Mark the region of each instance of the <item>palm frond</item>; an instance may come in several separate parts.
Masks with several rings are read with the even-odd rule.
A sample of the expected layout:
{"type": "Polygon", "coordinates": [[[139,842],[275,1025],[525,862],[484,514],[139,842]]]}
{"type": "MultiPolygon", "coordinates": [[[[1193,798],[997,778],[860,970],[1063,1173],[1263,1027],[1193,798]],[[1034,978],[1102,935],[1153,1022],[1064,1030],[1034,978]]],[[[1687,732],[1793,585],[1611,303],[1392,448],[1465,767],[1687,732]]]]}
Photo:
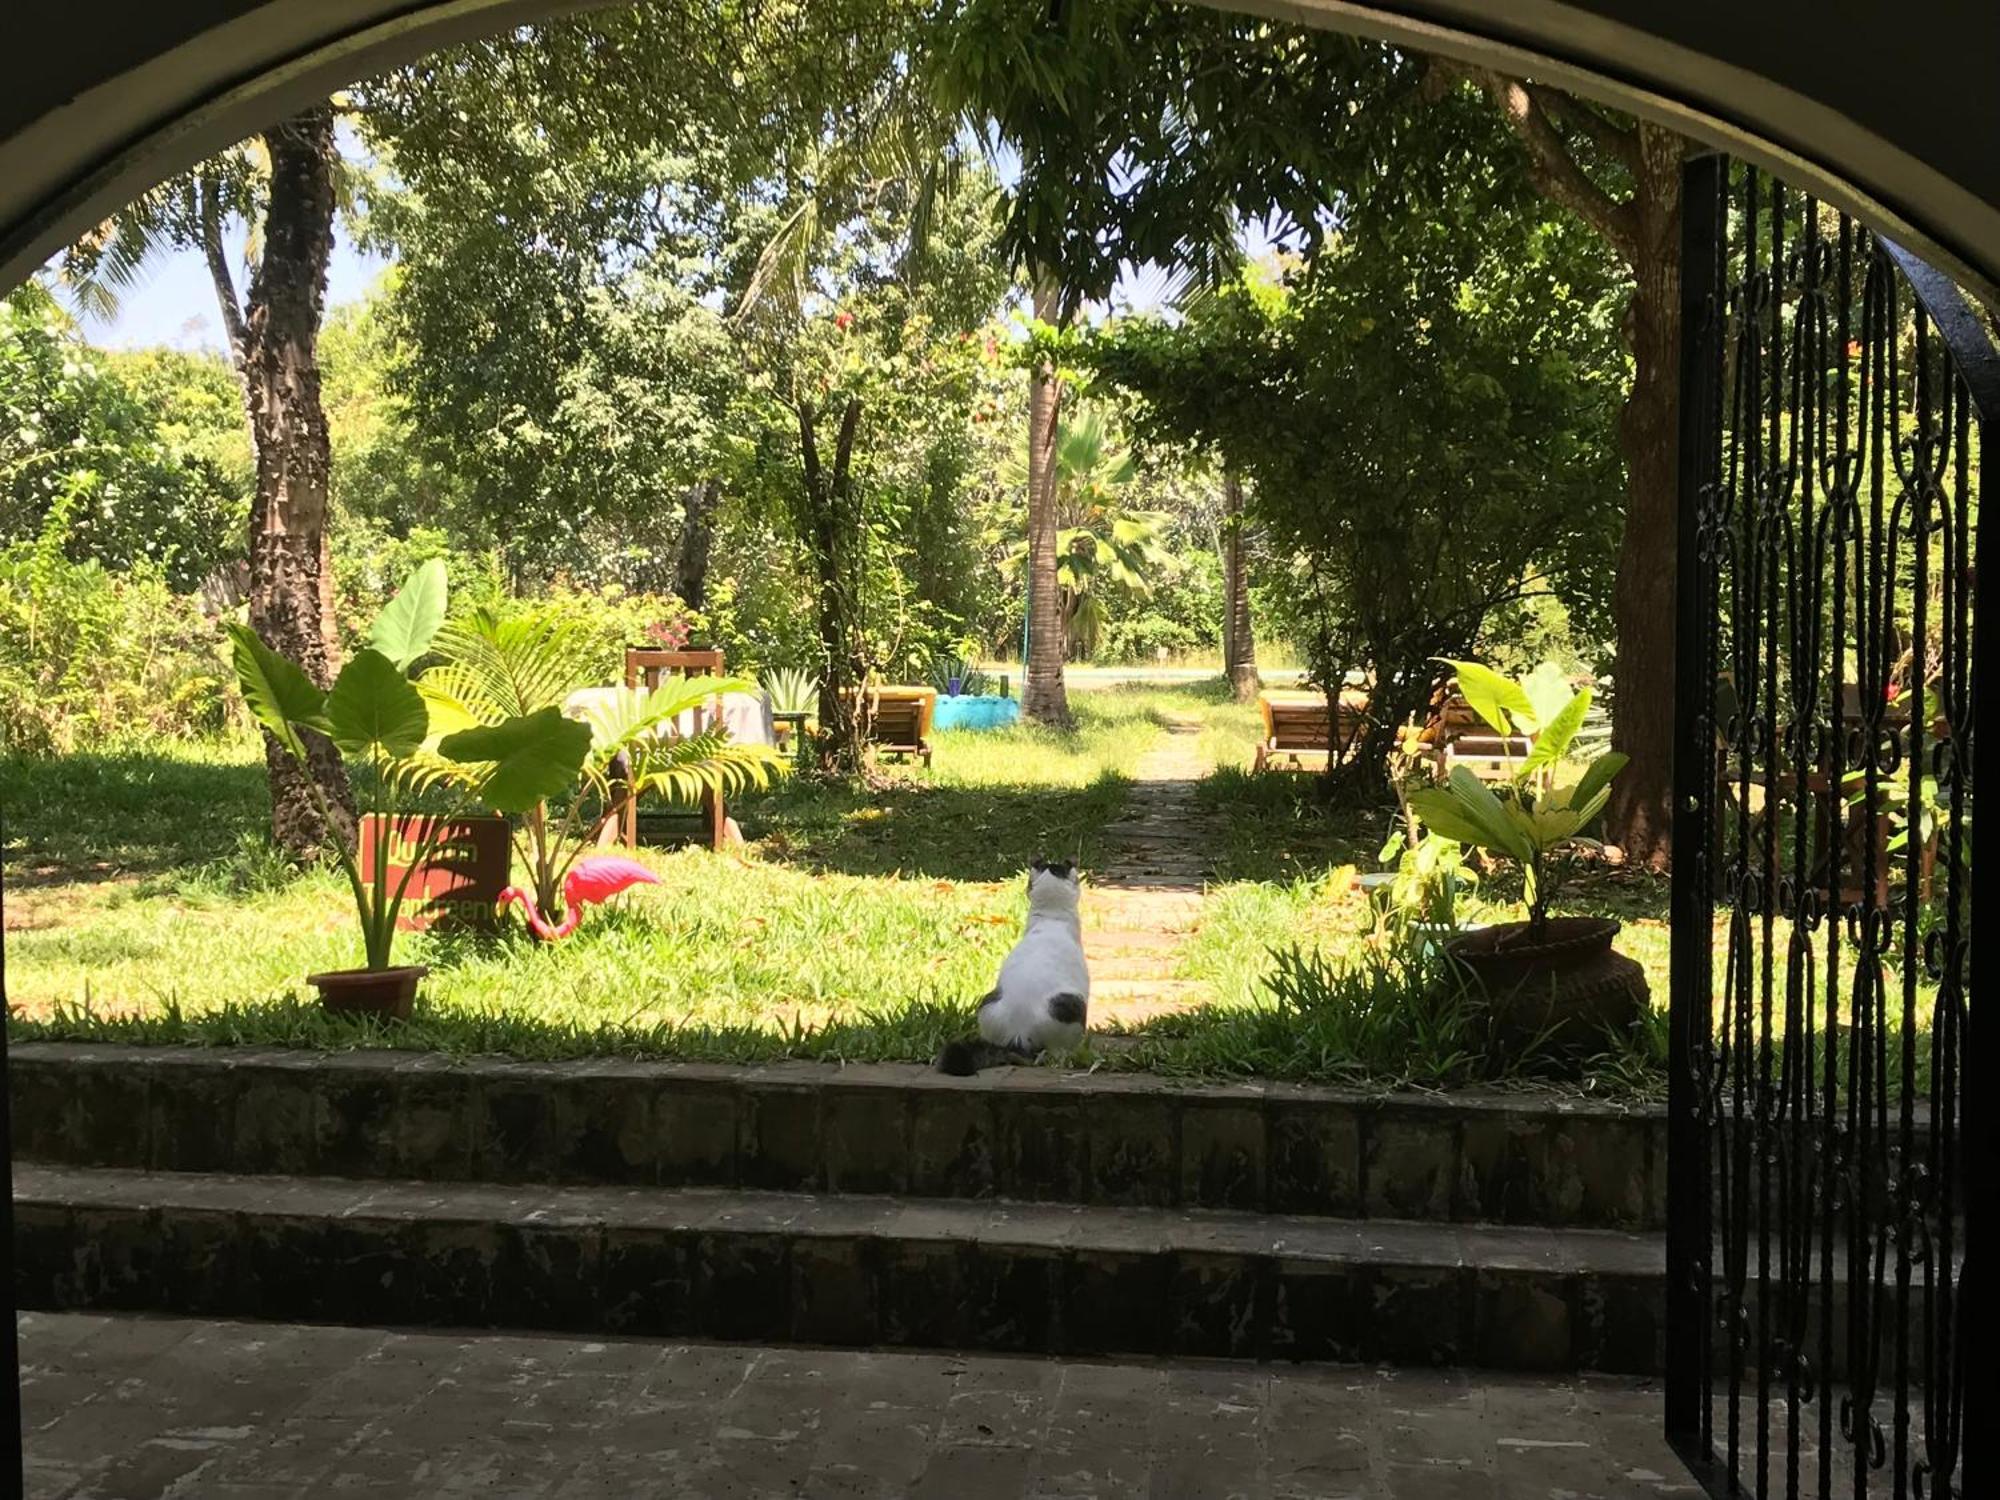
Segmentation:
{"type": "Polygon", "coordinates": [[[436,791],[470,792],[476,788],[490,769],[487,765],[449,760],[435,751],[434,743],[385,765],[382,773],[386,789],[397,799],[414,798],[436,791]]]}
{"type": "Polygon", "coordinates": [[[444,659],[444,665],[425,674],[424,681],[443,673],[438,686],[472,712],[484,724],[564,705],[571,692],[588,684],[592,675],[590,642],[566,620],[541,612],[503,618],[484,608],[463,621],[450,622],[439,631],[432,648],[444,659]]]}
{"type": "Polygon", "coordinates": [[[816,198],[808,196],[786,217],[760,254],[732,317],[740,320],[769,296],[774,286],[786,286],[793,303],[802,300],[810,263],[820,239],[820,207],[816,198]]]}
{"type": "Polygon", "coordinates": [[[679,677],[666,680],[653,690],[622,686],[590,706],[582,716],[592,729],[592,758],[603,759],[624,751],[642,739],[662,738],[659,731],[687,712],[717,700],[723,693],[749,691],[750,684],[736,679],[709,677],[679,677]]]}
{"type": "Polygon", "coordinates": [[[788,768],[783,756],[773,747],[732,742],[720,726],[695,735],[671,739],[645,739],[633,752],[632,784],[640,794],[655,794],[681,801],[691,801],[708,791],[729,795],[754,786],[763,787],[788,768]]]}

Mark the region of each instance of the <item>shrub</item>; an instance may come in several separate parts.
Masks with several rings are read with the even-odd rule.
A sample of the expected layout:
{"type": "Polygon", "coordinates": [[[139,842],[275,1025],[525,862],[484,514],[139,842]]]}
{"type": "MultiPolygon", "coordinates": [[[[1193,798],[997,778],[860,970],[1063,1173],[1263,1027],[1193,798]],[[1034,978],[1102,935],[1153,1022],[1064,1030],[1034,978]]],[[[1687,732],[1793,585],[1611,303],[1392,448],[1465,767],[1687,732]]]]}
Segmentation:
{"type": "Polygon", "coordinates": [[[1193,627],[1183,622],[1154,613],[1147,613],[1133,618],[1113,620],[1105,627],[1101,644],[1095,655],[1098,659],[1123,663],[1154,661],[1163,648],[1171,657],[1184,655],[1213,643],[1193,627]]]}
{"type": "Polygon", "coordinates": [[[10,753],[56,754],[133,736],[188,738],[222,729],[229,713],[219,627],[203,617],[194,601],[171,591],[159,566],[143,562],[116,574],[94,561],[74,562],[47,540],[0,550],[0,746],[10,753]]]}

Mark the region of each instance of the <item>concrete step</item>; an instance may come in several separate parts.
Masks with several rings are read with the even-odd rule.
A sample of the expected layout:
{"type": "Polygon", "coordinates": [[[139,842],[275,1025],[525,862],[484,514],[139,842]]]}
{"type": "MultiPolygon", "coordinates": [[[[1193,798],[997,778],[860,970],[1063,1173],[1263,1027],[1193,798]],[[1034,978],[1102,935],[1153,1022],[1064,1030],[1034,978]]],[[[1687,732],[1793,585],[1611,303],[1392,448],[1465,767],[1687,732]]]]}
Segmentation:
{"type": "Polygon", "coordinates": [[[22,1166],[16,1172],[17,1301],[26,1308],[135,1310],[364,1324],[493,1327],[749,1340],[1090,1354],[1118,1353],[1476,1365],[1497,1369],[1656,1371],[1662,1358],[1663,1246],[1658,1237],[1151,1209],[931,1201],[694,1189],[519,1188],[301,1177],[251,1177],[22,1166]]]}
{"type": "Polygon", "coordinates": [[[1664,1111],[1525,1095],[1385,1096],[1277,1083],[1185,1084],[1137,1073],[1012,1066],[958,1080],[921,1065],[774,1064],[752,1067],[607,1060],[537,1064],[388,1051],[327,1054],[269,1048],[155,1048],[39,1043],[12,1048],[13,1139],[18,1157],[61,1165],[463,1181],[719,1187],[978,1198],[1641,1229],[1665,1224],[1664,1111]]]}

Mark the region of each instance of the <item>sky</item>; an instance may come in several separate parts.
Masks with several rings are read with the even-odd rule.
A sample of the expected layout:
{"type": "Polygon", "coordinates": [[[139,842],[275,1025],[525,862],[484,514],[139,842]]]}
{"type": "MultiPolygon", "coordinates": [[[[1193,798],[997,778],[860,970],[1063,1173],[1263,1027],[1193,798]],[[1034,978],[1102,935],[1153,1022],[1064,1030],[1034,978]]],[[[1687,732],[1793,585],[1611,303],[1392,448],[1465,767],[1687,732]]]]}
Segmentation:
{"type": "MultiPolygon", "coordinates": [[[[200,253],[190,251],[157,258],[143,283],[123,293],[116,317],[106,321],[85,314],[81,319],[84,336],[92,343],[109,348],[169,347],[223,352],[224,344],[217,299],[200,253]]],[[[388,261],[361,251],[343,234],[337,233],[335,250],[329,266],[328,308],[363,298],[388,261]]],[[[245,288],[245,274],[240,264],[235,267],[239,300],[245,288]]]]}
{"type": "MultiPolygon", "coordinates": [[[[188,350],[225,351],[218,305],[201,254],[191,251],[158,257],[143,282],[124,293],[115,316],[108,320],[81,314],[82,331],[88,341],[103,348],[124,349],[164,346],[188,350]]],[[[363,299],[390,261],[362,250],[337,229],[335,249],[329,267],[327,309],[363,299]]],[[[1113,294],[1113,305],[1122,310],[1144,312],[1158,308],[1169,285],[1168,278],[1153,268],[1136,269],[1127,265],[1113,294]]],[[[1254,256],[1269,250],[1269,240],[1254,226],[1245,225],[1245,247],[1254,256]]],[[[246,273],[239,264],[236,269],[239,299],[245,288],[246,273]]]]}

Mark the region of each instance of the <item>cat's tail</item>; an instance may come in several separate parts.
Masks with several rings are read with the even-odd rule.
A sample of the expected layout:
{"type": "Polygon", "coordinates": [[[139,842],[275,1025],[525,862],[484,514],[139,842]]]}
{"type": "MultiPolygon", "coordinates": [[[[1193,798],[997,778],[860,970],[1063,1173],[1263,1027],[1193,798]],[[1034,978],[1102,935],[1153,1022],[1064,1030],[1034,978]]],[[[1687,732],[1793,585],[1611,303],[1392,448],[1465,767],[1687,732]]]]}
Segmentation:
{"type": "Polygon", "coordinates": [[[972,1076],[983,1068],[1021,1063],[1030,1060],[1030,1054],[1021,1049],[980,1040],[962,1040],[946,1043],[935,1062],[938,1071],[954,1076],[972,1076]]]}

